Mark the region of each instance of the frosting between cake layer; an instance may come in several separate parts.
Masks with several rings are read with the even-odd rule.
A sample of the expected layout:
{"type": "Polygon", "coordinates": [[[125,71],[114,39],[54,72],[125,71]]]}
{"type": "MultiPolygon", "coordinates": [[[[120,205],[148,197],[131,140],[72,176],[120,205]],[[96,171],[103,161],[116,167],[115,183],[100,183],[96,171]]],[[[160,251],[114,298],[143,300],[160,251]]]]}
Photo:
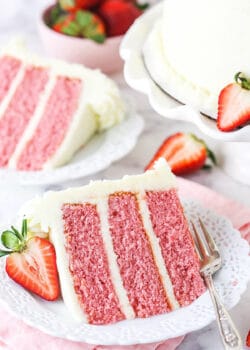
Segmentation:
{"type": "Polygon", "coordinates": [[[102,237],[109,262],[111,277],[117,297],[118,297],[121,310],[127,319],[131,319],[135,317],[134,311],[130,304],[126,291],[124,288],[122,280],[117,262],[117,256],[114,251],[113,248],[112,238],[110,233],[107,213],[108,209],[107,200],[103,199],[97,202],[97,208],[100,216],[102,237]]]}
{"type": "Polygon", "coordinates": [[[26,144],[29,141],[31,134],[32,136],[40,120],[45,106],[50,95],[55,84],[56,79],[55,75],[51,74],[50,78],[43,94],[40,99],[40,101],[33,116],[25,130],[25,131],[22,137],[17,145],[15,150],[10,159],[9,162],[8,166],[11,168],[16,168],[16,166],[18,159],[26,144]]]}
{"type": "Polygon", "coordinates": [[[172,310],[179,308],[179,304],[174,294],[173,287],[167,269],[166,269],[159,242],[155,234],[153,229],[149,211],[145,198],[146,195],[145,192],[136,196],[139,200],[139,206],[141,214],[143,218],[143,222],[145,229],[147,235],[151,244],[156,265],[158,268],[159,273],[161,277],[161,281],[163,285],[167,298],[172,310]]]}

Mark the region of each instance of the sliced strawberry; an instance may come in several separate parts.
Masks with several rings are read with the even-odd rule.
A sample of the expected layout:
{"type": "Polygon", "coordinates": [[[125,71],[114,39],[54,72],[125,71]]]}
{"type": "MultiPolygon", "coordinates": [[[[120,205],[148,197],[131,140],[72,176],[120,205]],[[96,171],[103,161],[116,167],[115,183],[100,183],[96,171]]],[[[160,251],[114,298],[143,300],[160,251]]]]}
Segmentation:
{"type": "Polygon", "coordinates": [[[60,15],[54,23],[52,27],[55,31],[72,36],[76,36],[91,39],[99,43],[103,43],[106,37],[105,26],[103,22],[99,16],[91,12],[87,11],[79,10],[78,12],[65,14],[60,15]]]}
{"type": "Polygon", "coordinates": [[[250,347],[250,329],[246,338],[246,346],[249,347],[250,347]]]}
{"type": "Polygon", "coordinates": [[[6,271],[10,278],[28,290],[47,300],[56,300],[59,296],[60,293],[58,276],[56,262],[56,256],[54,246],[46,239],[39,237],[33,237],[27,240],[27,222],[23,226],[22,234],[12,227],[12,230],[5,231],[2,233],[1,240],[3,244],[8,250],[0,250],[0,256],[8,255],[6,261],[6,271]]]}
{"type": "Polygon", "coordinates": [[[173,172],[177,175],[189,173],[202,168],[205,164],[207,158],[211,159],[214,164],[216,162],[215,158],[213,154],[207,147],[203,141],[199,139],[193,134],[187,134],[180,132],[167,138],[160,147],[148,165],[145,170],[151,169],[153,166],[156,160],[162,157],[166,159],[173,172]]]}
{"type": "Polygon", "coordinates": [[[98,13],[104,21],[106,25],[107,31],[108,36],[115,36],[122,35],[125,33],[135,20],[138,17],[142,14],[142,11],[132,2],[127,1],[123,0],[107,0],[102,3],[98,9],[98,13]]]}
{"type": "Polygon", "coordinates": [[[232,83],[226,86],[221,92],[219,96],[218,105],[218,110],[217,125],[220,130],[225,131],[231,131],[246,124],[250,122],[250,81],[244,77],[241,73],[237,73],[235,76],[236,83],[232,83]]]}
{"type": "Polygon", "coordinates": [[[52,26],[53,29],[58,32],[61,33],[73,36],[78,36],[80,31],[80,29],[76,22],[75,24],[74,22],[75,20],[75,15],[70,13],[71,14],[63,14],[57,17],[52,26]]]}

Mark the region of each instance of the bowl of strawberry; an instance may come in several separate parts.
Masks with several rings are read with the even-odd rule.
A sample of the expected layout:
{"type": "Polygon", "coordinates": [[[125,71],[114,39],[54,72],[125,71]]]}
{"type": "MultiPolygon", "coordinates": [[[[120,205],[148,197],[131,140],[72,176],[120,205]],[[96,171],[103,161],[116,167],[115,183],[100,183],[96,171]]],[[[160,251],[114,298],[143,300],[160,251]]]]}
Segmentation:
{"type": "Polygon", "coordinates": [[[136,19],[141,15],[146,7],[146,5],[139,5],[133,0],[58,0],[55,4],[45,9],[41,15],[39,22],[39,31],[45,49],[49,56],[65,60],[70,62],[79,63],[93,69],[97,68],[108,74],[121,70],[123,66],[123,62],[119,54],[119,48],[123,36],[136,19]]]}

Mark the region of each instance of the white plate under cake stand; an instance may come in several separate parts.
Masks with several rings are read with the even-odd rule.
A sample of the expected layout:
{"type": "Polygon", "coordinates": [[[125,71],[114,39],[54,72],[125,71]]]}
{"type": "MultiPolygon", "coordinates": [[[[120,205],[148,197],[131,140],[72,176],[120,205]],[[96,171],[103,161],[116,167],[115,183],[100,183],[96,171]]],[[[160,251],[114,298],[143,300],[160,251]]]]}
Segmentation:
{"type": "Polygon", "coordinates": [[[121,45],[120,53],[125,62],[124,67],[124,75],[128,84],[135,89],[147,95],[152,108],[158,113],[166,118],[174,120],[187,121],[194,124],[206,135],[221,142],[220,153],[221,151],[221,162],[220,166],[231,176],[240,182],[250,185],[250,125],[244,127],[232,132],[221,132],[216,125],[216,121],[202,114],[197,110],[188,105],[183,105],[170,96],[166,91],[154,81],[145,64],[143,56],[143,48],[147,38],[155,23],[162,16],[162,3],[154,6],[137,19],[126,34],[121,45]]]}
{"type": "MultiPolygon", "coordinates": [[[[5,272],[5,262],[3,257],[0,261],[0,299],[15,316],[31,326],[51,335],[66,339],[92,344],[107,345],[124,345],[150,343],[177,337],[202,328],[211,323],[215,318],[214,309],[208,291],[190,305],[169,313],[144,319],[128,320],[105,326],[96,326],[75,322],[61,300],[54,302],[48,302],[36,297],[11,280],[5,272]]],[[[227,219],[216,215],[210,210],[200,206],[197,202],[184,200],[184,205],[186,217],[198,225],[198,217],[200,217],[213,236],[220,250],[223,262],[221,270],[214,277],[216,288],[225,305],[229,310],[239,302],[241,296],[246,289],[250,276],[250,266],[249,245],[227,219]]]]}

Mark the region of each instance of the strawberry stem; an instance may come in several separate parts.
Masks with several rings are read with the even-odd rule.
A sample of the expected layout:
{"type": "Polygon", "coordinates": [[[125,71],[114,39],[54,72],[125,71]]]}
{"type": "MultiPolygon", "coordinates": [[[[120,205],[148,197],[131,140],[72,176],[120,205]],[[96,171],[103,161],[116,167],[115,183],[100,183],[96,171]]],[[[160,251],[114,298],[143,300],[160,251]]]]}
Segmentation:
{"type": "Polygon", "coordinates": [[[237,84],[239,84],[243,89],[250,90],[250,80],[245,77],[242,72],[237,72],[239,73],[236,73],[234,78],[237,84]]]}
{"type": "Polygon", "coordinates": [[[8,251],[4,250],[0,250],[0,257],[7,255],[13,252],[21,252],[25,249],[28,229],[27,224],[27,219],[23,219],[22,224],[21,233],[13,226],[11,226],[11,230],[6,230],[2,232],[1,236],[1,240],[2,244],[5,248],[9,249],[8,251]]]}
{"type": "Polygon", "coordinates": [[[189,135],[197,142],[202,144],[205,147],[207,155],[207,158],[210,159],[213,165],[217,165],[217,160],[215,155],[208,147],[204,140],[203,140],[199,138],[195,135],[191,133],[189,135]]]}
{"type": "Polygon", "coordinates": [[[11,251],[0,250],[0,257],[2,257],[10,254],[11,253],[13,252],[11,251]]]}

